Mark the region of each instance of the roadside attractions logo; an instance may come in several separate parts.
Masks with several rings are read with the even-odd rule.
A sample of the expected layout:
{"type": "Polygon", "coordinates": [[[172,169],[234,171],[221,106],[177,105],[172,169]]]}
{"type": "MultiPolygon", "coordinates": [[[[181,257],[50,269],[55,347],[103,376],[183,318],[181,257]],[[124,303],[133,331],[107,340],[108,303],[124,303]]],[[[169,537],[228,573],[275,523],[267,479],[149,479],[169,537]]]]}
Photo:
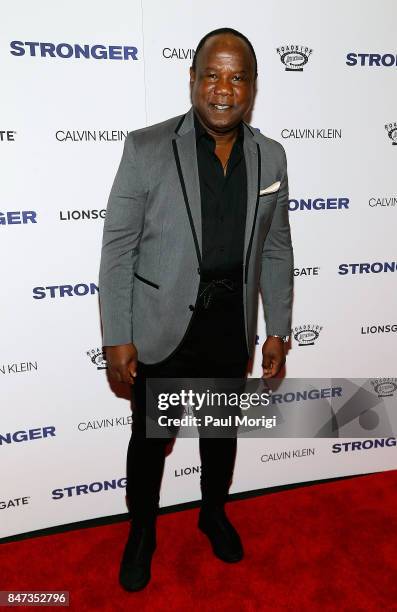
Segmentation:
{"type": "Polygon", "coordinates": [[[318,338],[323,327],[319,325],[309,324],[293,327],[293,335],[299,346],[309,346],[314,345],[318,338]]]}
{"type": "Polygon", "coordinates": [[[302,72],[304,67],[308,62],[309,58],[314,50],[306,46],[294,44],[279,46],[276,50],[280,57],[281,62],[285,67],[285,71],[302,72]]]}
{"type": "Polygon", "coordinates": [[[397,122],[393,122],[395,123],[389,123],[384,126],[389,138],[391,139],[392,143],[392,145],[397,145],[397,122]]]}
{"type": "Polygon", "coordinates": [[[380,378],[371,380],[371,384],[373,387],[375,392],[379,398],[388,397],[392,397],[397,389],[397,378],[380,378]]]}
{"type": "Polygon", "coordinates": [[[105,353],[104,354],[103,348],[97,348],[95,349],[91,349],[85,353],[87,354],[87,355],[90,359],[91,363],[95,366],[97,370],[102,370],[107,369],[107,365],[105,353]]]}

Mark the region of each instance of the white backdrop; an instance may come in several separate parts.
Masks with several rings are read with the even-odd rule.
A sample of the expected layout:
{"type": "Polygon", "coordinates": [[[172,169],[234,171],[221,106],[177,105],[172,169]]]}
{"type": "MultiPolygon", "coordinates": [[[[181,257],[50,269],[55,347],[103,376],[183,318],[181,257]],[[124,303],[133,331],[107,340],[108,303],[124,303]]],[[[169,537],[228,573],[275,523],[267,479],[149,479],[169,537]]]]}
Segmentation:
{"type": "MultiPolygon", "coordinates": [[[[67,523],[125,512],[125,458],[131,423],[130,404],[120,388],[110,388],[102,360],[97,286],[104,211],[127,132],[185,112],[189,107],[188,72],[194,47],[207,31],[227,25],[247,34],[256,49],[259,69],[258,93],[251,123],[286,147],[289,168],[291,219],[296,269],[293,323],[295,334],[288,357],[287,377],[311,378],[359,377],[372,380],[396,376],[395,355],[397,322],[395,233],[397,208],[396,168],[397,138],[395,25],[397,12],[395,0],[334,2],[258,0],[209,2],[137,0],[21,1],[4,9],[0,22],[0,66],[3,84],[0,105],[0,241],[2,272],[0,371],[1,397],[0,456],[0,537],[67,523]],[[302,70],[286,70],[277,49],[295,44],[312,50],[302,70]],[[304,326],[321,332],[311,345],[300,346],[304,326]],[[330,208],[306,208],[320,197],[330,208]],[[80,45],[90,57],[78,57],[74,45],[80,45]]],[[[232,492],[259,489],[269,486],[395,468],[396,440],[390,436],[352,451],[351,443],[335,454],[331,439],[241,439],[232,492]]],[[[163,506],[199,499],[198,440],[178,440],[166,463],[161,502],[163,506]]],[[[260,311],[258,333],[260,345],[266,334],[260,311]]],[[[261,374],[259,352],[253,374],[261,374]]]]}

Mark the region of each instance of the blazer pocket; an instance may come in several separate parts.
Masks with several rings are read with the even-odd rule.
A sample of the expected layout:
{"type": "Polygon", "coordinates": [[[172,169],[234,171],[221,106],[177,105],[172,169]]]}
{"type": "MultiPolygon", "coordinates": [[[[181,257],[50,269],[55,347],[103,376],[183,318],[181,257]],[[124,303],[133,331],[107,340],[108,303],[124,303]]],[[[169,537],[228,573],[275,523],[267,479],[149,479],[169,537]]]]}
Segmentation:
{"type": "Polygon", "coordinates": [[[271,199],[273,197],[277,196],[278,192],[270,192],[272,193],[260,194],[259,192],[259,198],[264,200],[271,199]]]}
{"type": "Polygon", "coordinates": [[[281,185],[281,181],[277,181],[267,187],[260,190],[259,193],[260,196],[269,195],[276,193],[278,193],[279,190],[281,185]]]}
{"type": "Polygon", "coordinates": [[[276,201],[278,195],[278,191],[275,192],[259,195],[259,202],[264,205],[269,205],[276,201]]]}
{"type": "Polygon", "coordinates": [[[137,273],[135,271],[134,275],[137,279],[146,284],[156,289],[159,289],[159,285],[143,277],[137,273]]]}

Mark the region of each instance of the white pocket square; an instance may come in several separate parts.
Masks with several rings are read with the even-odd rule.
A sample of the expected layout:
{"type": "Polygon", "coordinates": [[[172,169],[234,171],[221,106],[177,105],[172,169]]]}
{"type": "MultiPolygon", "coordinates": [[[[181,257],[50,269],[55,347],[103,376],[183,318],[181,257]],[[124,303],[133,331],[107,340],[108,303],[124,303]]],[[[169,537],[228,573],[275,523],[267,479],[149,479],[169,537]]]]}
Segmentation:
{"type": "Polygon", "coordinates": [[[260,190],[259,194],[260,196],[273,193],[277,191],[278,191],[279,188],[281,183],[279,182],[281,181],[277,181],[266,188],[262,190],[260,190]]]}

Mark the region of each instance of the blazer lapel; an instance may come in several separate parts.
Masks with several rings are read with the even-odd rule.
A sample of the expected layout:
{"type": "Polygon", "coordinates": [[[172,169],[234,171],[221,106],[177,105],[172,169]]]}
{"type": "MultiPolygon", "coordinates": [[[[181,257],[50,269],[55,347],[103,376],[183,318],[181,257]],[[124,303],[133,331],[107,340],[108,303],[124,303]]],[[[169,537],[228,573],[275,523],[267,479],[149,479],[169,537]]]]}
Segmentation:
{"type": "MultiPolygon", "coordinates": [[[[176,128],[173,143],[173,150],[179,178],[194,241],[199,266],[201,266],[202,246],[202,221],[200,188],[196,148],[196,139],[194,125],[193,107],[191,108],[176,128]]],[[[260,178],[260,149],[254,138],[252,130],[244,123],[244,151],[247,173],[247,208],[244,247],[245,279],[247,279],[247,275],[252,241],[254,233],[259,200],[260,178]]]]}
{"type": "Polygon", "coordinates": [[[202,229],[201,200],[196,147],[196,138],[194,126],[193,109],[191,109],[185,116],[182,122],[176,129],[176,134],[173,140],[173,150],[178,172],[179,179],[192,232],[199,266],[201,266],[202,242],[202,229]]]}
{"type": "Polygon", "coordinates": [[[259,146],[254,139],[254,135],[249,127],[245,123],[244,140],[244,150],[247,174],[247,207],[244,248],[245,278],[247,278],[248,266],[251,248],[252,240],[255,228],[256,219],[259,200],[260,178],[260,151],[259,146]]]}

